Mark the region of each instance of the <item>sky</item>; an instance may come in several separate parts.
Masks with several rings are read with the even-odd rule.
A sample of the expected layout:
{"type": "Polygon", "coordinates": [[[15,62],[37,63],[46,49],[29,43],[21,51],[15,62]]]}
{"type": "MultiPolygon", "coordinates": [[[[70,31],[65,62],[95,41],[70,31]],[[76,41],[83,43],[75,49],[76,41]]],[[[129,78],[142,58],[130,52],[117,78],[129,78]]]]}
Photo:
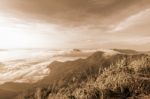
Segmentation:
{"type": "Polygon", "coordinates": [[[115,48],[127,49],[146,50],[150,50],[150,18],[149,20],[150,14],[150,0],[0,0],[0,49],[9,48],[41,48],[62,49],[71,48],[91,49],[104,48],[108,49],[115,48]]]}

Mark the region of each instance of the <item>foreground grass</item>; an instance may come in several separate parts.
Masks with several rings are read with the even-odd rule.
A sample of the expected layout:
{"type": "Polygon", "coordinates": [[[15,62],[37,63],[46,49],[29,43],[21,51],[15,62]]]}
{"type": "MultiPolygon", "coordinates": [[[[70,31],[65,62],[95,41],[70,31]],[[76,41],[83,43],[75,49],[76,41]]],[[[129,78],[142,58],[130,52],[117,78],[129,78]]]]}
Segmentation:
{"type": "Polygon", "coordinates": [[[126,98],[135,99],[150,99],[150,57],[148,56],[144,56],[132,61],[130,61],[130,59],[125,58],[118,60],[118,62],[102,70],[100,69],[99,73],[94,75],[88,76],[86,80],[80,82],[76,79],[82,79],[80,78],[81,76],[79,75],[75,76],[68,82],[66,82],[66,85],[62,87],[61,88],[57,86],[57,84],[52,85],[47,88],[37,88],[33,91],[29,91],[29,92],[22,96],[16,97],[19,99],[128,99],[126,98]]]}

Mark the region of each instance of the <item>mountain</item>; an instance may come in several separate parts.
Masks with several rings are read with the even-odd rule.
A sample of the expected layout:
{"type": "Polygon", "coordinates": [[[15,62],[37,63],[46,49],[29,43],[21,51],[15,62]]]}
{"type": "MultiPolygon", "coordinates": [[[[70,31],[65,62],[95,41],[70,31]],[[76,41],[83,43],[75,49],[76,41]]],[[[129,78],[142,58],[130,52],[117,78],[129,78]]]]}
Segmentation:
{"type": "Polygon", "coordinates": [[[104,55],[103,57],[104,53],[105,52],[97,52],[95,53],[91,56],[86,59],[79,59],[74,61],[60,62],[56,61],[52,63],[48,66],[50,70],[51,70],[50,75],[49,75],[42,80],[37,83],[40,85],[46,85],[51,83],[56,82],[59,80],[70,80],[70,77],[71,79],[73,75],[79,75],[77,74],[82,73],[82,76],[88,76],[87,73],[87,71],[91,72],[96,73],[98,72],[100,67],[103,69],[103,68],[107,68],[110,64],[114,62],[121,57],[123,56],[121,55],[122,56],[118,55],[117,55],[110,57],[106,58],[104,55]],[[89,70],[92,69],[92,71],[89,70]],[[85,73],[87,74],[84,74],[85,73]]]}
{"type": "Polygon", "coordinates": [[[111,49],[113,50],[121,53],[128,54],[136,54],[141,52],[135,51],[137,50],[125,49],[111,49]]]}
{"type": "MultiPolygon", "coordinates": [[[[98,52],[97,52],[85,59],[80,59],[73,61],[61,62],[55,61],[48,66],[51,71],[49,75],[43,79],[41,81],[37,82],[37,86],[43,90],[43,88],[46,90],[47,94],[50,93],[51,87],[55,86],[57,88],[53,88],[53,91],[56,92],[60,89],[65,87],[65,88],[69,85],[73,85],[75,89],[80,83],[81,83],[85,81],[90,77],[95,77],[95,75],[96,75],[103,72],[112,66],[112,64],[117,64],[118,61],[121,60],[125,59],[125,65],[127,65],[133,62],[133,61],[140,60],[144,57],[148,57],[148,55],[143,53],[137,53],[133,52],[131,55],[131,51],[124,51],[126,53],[122,53],[120,52],[124,52],[123,51],[114,53],[108,53],[100,51],[98,52]],[[45,89],[48,87],[50,89],[45,89]],[[128,52],[128,55],[127,53],[128,52]]],[[[31,96],[35,97],[34,95],[36,94],[37,96],[36,90],[35,93],[33,91],[31,96]]],[[[42,95],[42,91],[40,91],[41,93],[42,95]]],[[[41,99],[45,99],[47,98],[43,98],[41,99]]]]}
{"type": "Polygon", "coordinates": [[[93,52],[92,51],[88,51],[77,49],[71,49],[73,50],[65,51],[64,52],[64,53],[59,55],[55,55],[57,56],[70,57],[84,57],[82,58],[87,57],[93,54],[93,52]]]}
{"type": "Polygon", "coordinates": [[[19,94],[19,93],[28,89],[31,88],[31,84],[23,83],[19,83],[9,82],[7,83],[6,83],[2,85],[0,85],[0,99],[12,99],[10,98],[14,97],[19,94]]]}
{"type": "MultiPolygon", "coordinates": [[[[74,97],[79,97],[73,94],[75,93],[77,89],[83,90],[82,86],[83,87],[87,88],[86,84],[87,85],[91,81],[93,86],[94,85],[96,80],[99,84],[101,81],[103,82],[101,86],[106,83],[112,83],[110,82],[106,82],[102,80],[106,79],[108,78],[106,77],[110,77],[115,74],[114,78],[120,82],[118,83],[122,83],[121,79],[116,78],[117,72],[123,78],[127,78],[125,77],[129,75],[130,77],[134,76],[141,79],[144,84],[142,84],[144,87],[146,92],[145,93],[139,92],[139,94],[147,94],[147,96],[150,92],[148,89],[150,88],[149,79],[150,69],[149,67],[150,57],[148,54],[144,53],[127,50],[123,51],[124,50],[112,50],[108,51],[99,51],[94,53],[90,56],[85,59],[78,59],[74,61],[69,61],[63,62],[55,61],[51,63],[48,67],[50,70],[50,74],[41,80],[34,84],[25,86],[24,84],[16,85],[18,84],[13,83],[2,85],[3,87],[0,86],[0,89],[5,90],[3,89],[7,89],[8,91],[12,91],[12,89],[24,89],[25,87],[25,91],[18,90],[17,93],[18,94],[14,93],[16,97],[13,98],[20,99],[61,99],[63,98],[57,97],[57,94],[59,94],[61,90],[65,90],[62,94],[66,94],[65,92],[67,92],[67,95],[64,99],[77,99],[74,97]],[[138,71],[137,70],[139,65],[136,64],[139,64],[145,66],[143,62],[143,61],[147,63],[149,65],[145,65],[148,67],[142,67],[142,70],[138,71]],[[126,74],[126,76],[122,76],[122,74],[126,74]],[[108,75],[104,77],[103,74],[104,74],[108,75]],[[99,81],[99,78],[103,79],[99,81]],[[8,90],[7,88],[11,88],[11,90],[10,89],[8,90]],[[117,67],[119,64],[119,68],[117,67]],[[146,83],[146,87],[145,89],[145,85],[146,83]],[[15,87],[11,87],[14,86],[15,84],[15,87]],[[65,91],[67,90],[70,92],[65,91]],[[123,59],[123,64],[122,62],[123,59]],[[68,98],[71,97],[73,98],[68,98]]],[[[128,90],[130,95],[124,95],[124,92],[117,91],[108,89],[107,87],[107,94],[110,93],[109,97],[112,93],[113,95],[115,94],[120,95],[121,98],[117,98],[119,99],[123,99],[122,97],[132,96],[134,94],[130,92],[128,88],[123,90],[128,90]]],[[[94,86],[93,88],[87,90],[87,95],[89,95],[88,91],[93,91],[94,86]]],[[[99,94],[104,91],[98,88],[98,94],[99,94]]],[[[98,98],[84,98],[87,99],[100,99],[98,98]]],[[[140,84],[141,80],[138,79],[140,84]]],[[[94,91],[95,95],[97,92],[97,90],[95,94],[95,88],[94,91]]],[[[132,89],[133,92],[136,89],[132,89]]],[[[11,92],[7,92],[12,94],[14,94],[11,92]]],[[[80,99],[84,99],[82,98],[77,98],[80,99]]],[[[114,86],[118,86],[117,84],[114,86]]],[[[115,81],[113,84],[116,83],[115,81]]],[[[6,91],[2,91],[5,92],[6,94],[6,91]]],[[[128,77],[127,80],[128,82],[128,77]]]]}
{"type": "Polygon", "coordinates": [[[50,71],[50,75],[49,75],[37,83],[39,85],[44,85],[53,84],[54,82],[63,81],[61,80],[69,81],[72,77],[76,75],[81,74],[83,74],[79,76],[83,76],[82,79],[78,79],[82,81],[83,79],[84,78],[85,78],[92,74],[93,75],[97,74],[98,72],[102,71],[106,68],[108,68],[112,65],[110,64],[114,64],[120,60],[125,58],[127,61],[127,63],[136,60],[140,59],[141,57],[145,57],[148,55],[146,54],[141,53],[137,54],[133,53],[132,55],[128,54],[117,53],[111,54],[110,55],[105,52],[99,51],[97,52],[96,52],[87,58],[85,59],[80,59],[73,61],[61,62],[55,61],[48,66],[51,72],[50,71]]]}
{"type": "Polygon", "coordinates": [[[15,97],[17,93],[12,91],[1,89],[0,90],[0,99],[10,99],[11,97],[15,97]]]}

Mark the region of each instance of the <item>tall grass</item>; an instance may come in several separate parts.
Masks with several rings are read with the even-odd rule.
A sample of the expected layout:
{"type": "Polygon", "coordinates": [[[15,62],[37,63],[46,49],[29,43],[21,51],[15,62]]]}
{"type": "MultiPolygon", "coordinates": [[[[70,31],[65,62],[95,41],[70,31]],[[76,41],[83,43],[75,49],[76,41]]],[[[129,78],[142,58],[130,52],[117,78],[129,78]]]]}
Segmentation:
{"type": "Polygon", "coordinates": [[[150,98],[150,57],[148,56],[143,56],[145,57],[141,57],[138,59],[129,61],[128,58],[120,59],[117,63],[113,64],[108,68],[103,69],[103,71],[98,74],[95,74],[90,76],[88,75],[87,79],[79,82],[80,81],[76,79],[80,79],[81,81],[80,75],[82,75],[82,73],[79,75],[75,75],[70,82],[67,82],[67,86],[60,88],[56,88],[58,87],[57,84],[55,86],[44,89],[42,88],[35,91],[32,98],[28,97],[28,98],[19,97],[18,99],[65,99],[126,99],[130,97],[135,98],[135,99],[138,98],[146,97],[147,95],[147,99],[150,98]],[[53,89],[58,89],[56,90],[51,90],[53,89]]]}

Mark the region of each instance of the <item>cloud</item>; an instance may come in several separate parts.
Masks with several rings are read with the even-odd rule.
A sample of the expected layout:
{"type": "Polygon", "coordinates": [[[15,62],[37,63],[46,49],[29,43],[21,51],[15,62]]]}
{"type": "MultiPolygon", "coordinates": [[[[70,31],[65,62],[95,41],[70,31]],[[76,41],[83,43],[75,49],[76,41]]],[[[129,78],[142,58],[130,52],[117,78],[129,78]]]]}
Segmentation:
{"type": "Polygon", "coordinates": [[[11,12],[15,11],[15,13],[19,13],[21,16],[22,17],[31,17],[36,18],[40,20],[43,20],[48,21],[54,23],[61,24],[75,25],[98,24],[106,25],[111,24],[123,19],[129,15],[130,15],[146,7],[150,1],[148,0],[123,0],[59,0],[61,1],[53,0],[7,0],[3,4],[4,7],[5,5],[5,9],[10,9],[11,12]],[[145,6],[141,6],[142,3],[145,6]]]}
{"type": "Polygon", "coordinates": [[[52,46],[53,43],[58,44],[56,43],[59,42],[54,39],[59,38],[59,36],[56,36],[58,35],[53,33],[57,33],[59,30],[59,26],[57,26],[57,25],[44,22],[40,22],[35,20],[30,21],[26,21],[20,18],[19,19],[12,15],[4,13],[0,13],[0,47],[3,48],[14,48],[35,47],[47,47],[48,44],[52,44],[48,46],[50,47],[54,47],[54,45],[52,46]],[[38,42],[38,46],[37,44],[38,42]]]}
{"type": "Polygon", "coordinates": [[[115,32],[125,30],[132,27],[140,25],[141,26],[145,24],[148,25],[145,23],[149,23],[150,25],[150,21],[148,20],[150,16],[150,9],[145,9],[147,10],[141,11],[138,13],[131,16],[130,16],[123,21],[122,21],[116,26],[115,27],[112,31],[113,32],[115,32]]]}
{"type": "MultiPolygon", "coordinates": [[[[136,39],[135,34],[142,39],[147,36],[149,37],[149,24],[150,26],[149,17],[149,11],[144,10],[150,8],[150,0],[58,0],[12,0],[1,0],[0,5],[0,11],[9,13],[15,15],[15,18],[18,19],[25,20],[26,22],[39,23],[39,27],[35,29],[42,34],[47,35],[47,37],[42,39],[41,41],[45,39],[49,39],[45,45],[50,46],[62,48],[84,48],[107,47],[106,44],[110,47],[118,47],[123,46],[118,42],[124,42],[130,46],[130,44],[126,41],[129,40],[132,44],[132,39],[136,39]],[[50,30],[49,23],[58,26],[52,33],[50,30]],[[45,25],[41,26],[40,24],[44,22],[45,25]],[[39,22],[35,22],[36,19],[39,22]],[[112,44],[112,42],[116,42],[112,44]]],[[[146,43],[148,40],[147,38],[144,42],[146,43]]],[[[35,27],[33,23],[31,27],[35,27]]],[[[137,42],[141,42],[138,39],[137,42]]],[[[35,32],[37,31],[32,31],[35,32]]]]}

